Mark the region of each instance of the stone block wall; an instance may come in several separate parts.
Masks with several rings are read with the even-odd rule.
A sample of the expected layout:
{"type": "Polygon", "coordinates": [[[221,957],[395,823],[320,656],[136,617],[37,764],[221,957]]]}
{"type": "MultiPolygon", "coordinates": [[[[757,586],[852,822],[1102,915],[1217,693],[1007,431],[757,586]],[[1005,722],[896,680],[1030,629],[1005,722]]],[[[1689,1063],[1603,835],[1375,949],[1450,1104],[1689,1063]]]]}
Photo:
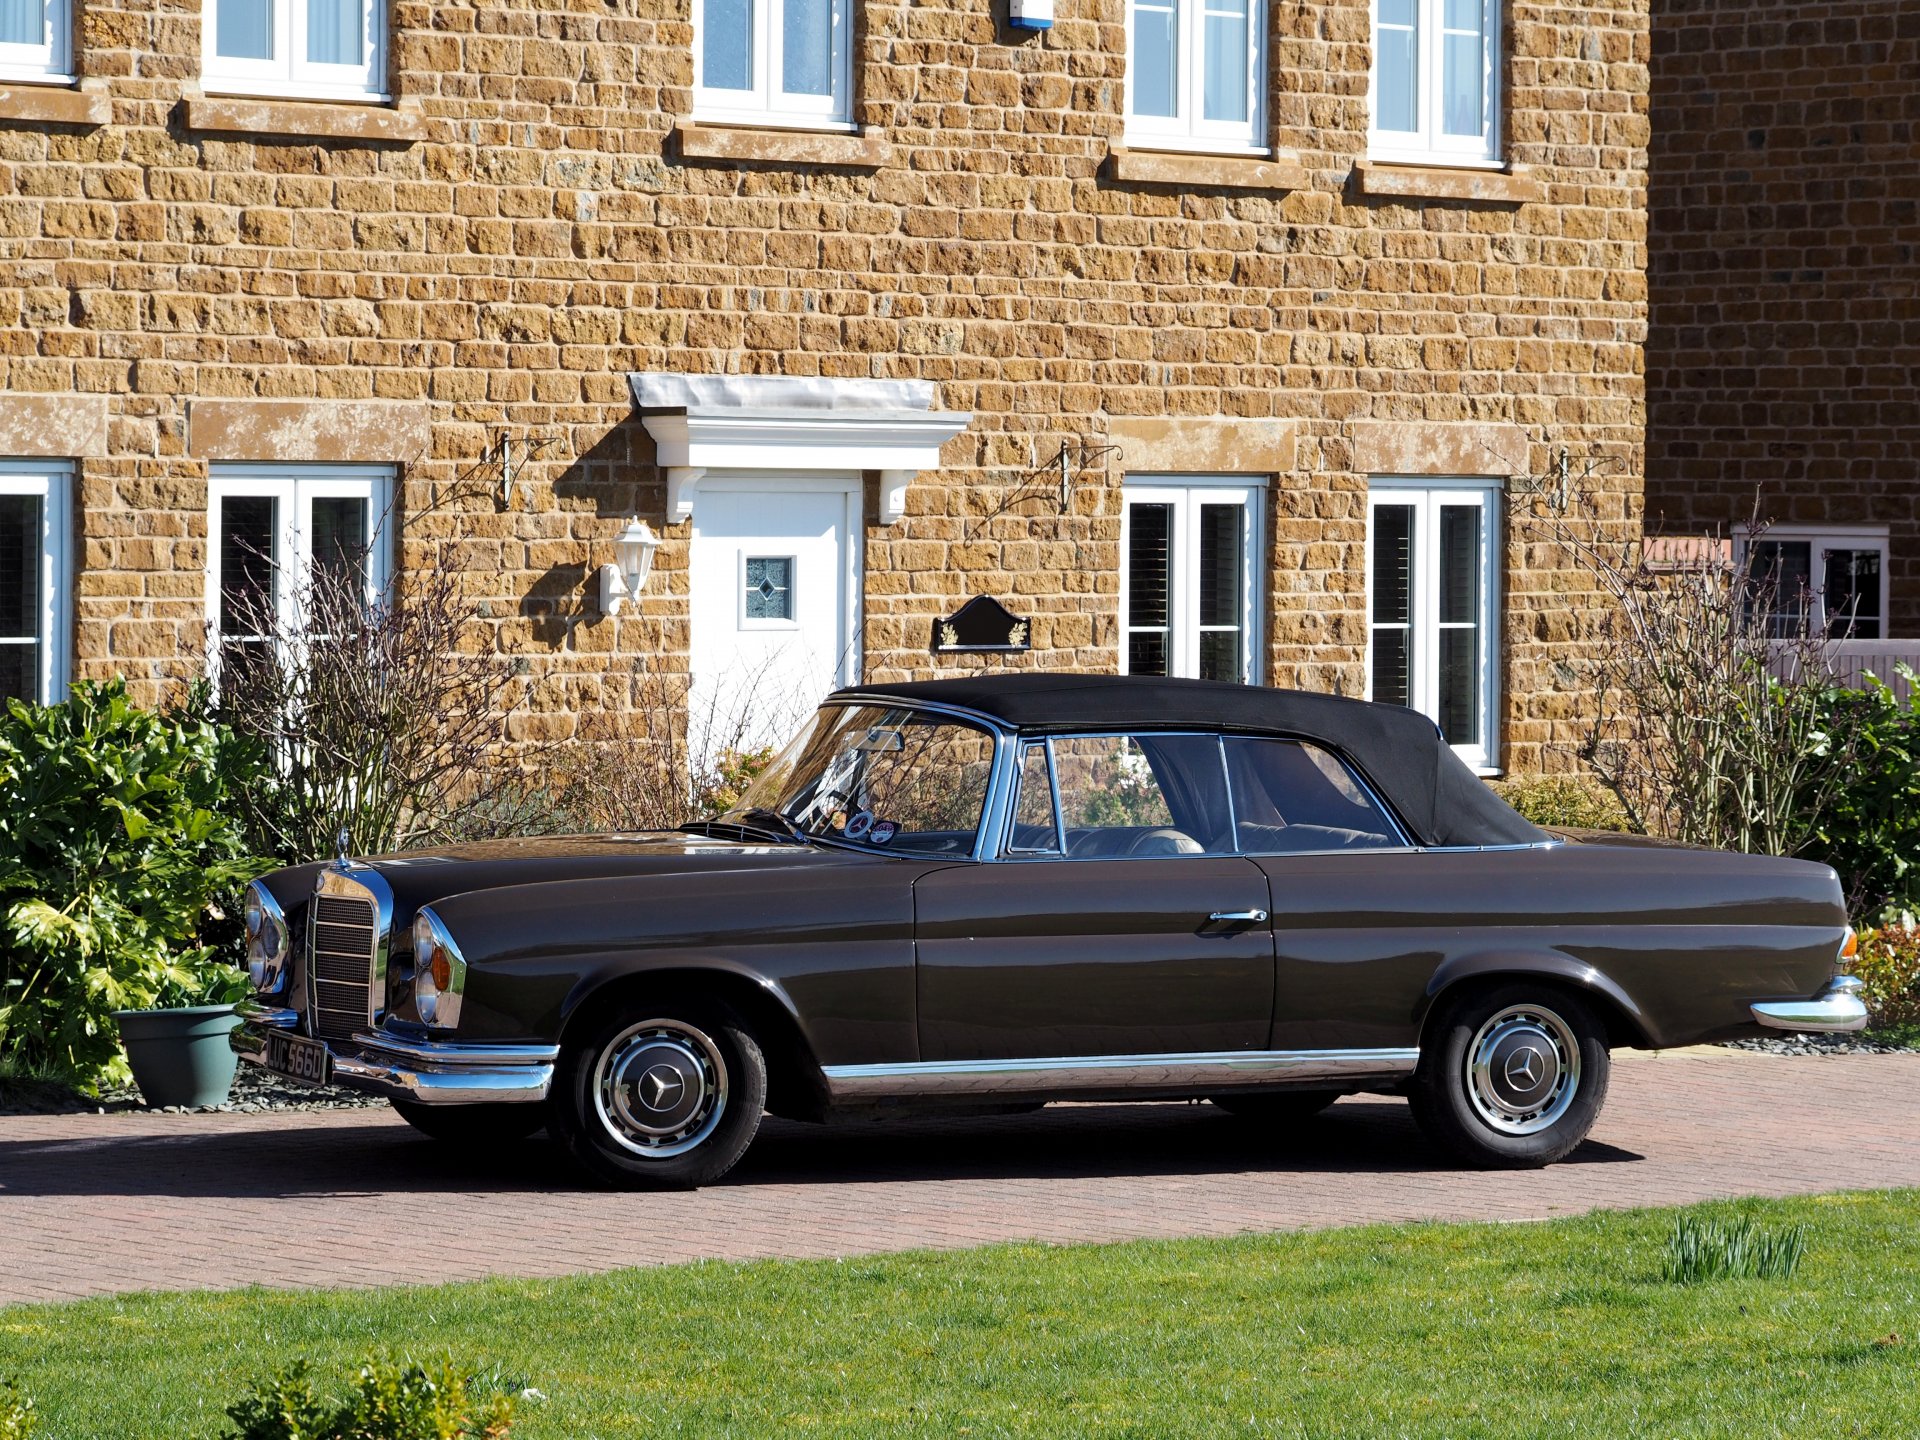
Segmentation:
{"type": "Polygon", "coordinates": [[[1647,498],[1649,529],[1727,534],[1753,517],[1800,524],[1888,524],[1892,635],[1920,635],[1920,173],[1914,150],[1920,130],[1920,10],[1896,0],[1843,0],[1787,7],[1734,0],[1657,0],[1655,7],[1650,209],[1647,498]]]}
{"type": "MultiPolygon", "coordinates": [[[[981,662],[928,656],[929,622],[982,591],[1034,618],[1032,666],[1116,668],[1122,469],[1270,466],[1265,679],[1358,695],[1364,687],[1366,455],[1429,471],[1540,475],[1559,447],[1605,461],[1591,520],[1624,530],[1638,524],[1643,452],[1649,0],[1508,7],[1505,176],[1366,167],[1368,0],[1277,0],[1271,7],[1273,164],[1130,155],[1122,146],[1123,0],[1062,0],[1060,23],[1043,37],[1003,28],[994,0],[856,3],[856,137],[815,138],[692,126],[688,0],[396,1],[391,110],[224,100],[198,93],[199,8],[156,0],[84,0],[78,49],[86,94],[111,110],[102,124],[0,117],[0,399],[105,404],[104,443],[78,456],[75,672],[126,672],[149,697],[196,665],[203,637],[208,460],[246,448],[220,404],[275,401],[274,433],[312,435],[313,458],[400,463],[401,572],[430,563],[462,569],[498,646],[528,677],[516,737],[564,738],[584,714],[636,706],[646,672],[685,668],[685,526],[672,527],[639,613],[600,616],[591,581],[629,513],[662,525],[666,488],[624,382],[631,370],[921,378],[975,421],[909,490],[905,519],[866,533],[864,669],[881,680],[981,662]],[[1281,427],[1286,461],[1262,458],[1193,436],[1228,421],[1281,427]],[[1027,473],[1068,442],[1091,454],[1066,509],[1027,473]],[[505,432],[526,458],[504,491],[497,440],[505,432]]],[[[1537,769],[1579,708],[1562,661],[1596,597],[1564,558],[1530,538],[1518,497],[1507,503],[1502,658],[1507,768],[1537,769]]]]}

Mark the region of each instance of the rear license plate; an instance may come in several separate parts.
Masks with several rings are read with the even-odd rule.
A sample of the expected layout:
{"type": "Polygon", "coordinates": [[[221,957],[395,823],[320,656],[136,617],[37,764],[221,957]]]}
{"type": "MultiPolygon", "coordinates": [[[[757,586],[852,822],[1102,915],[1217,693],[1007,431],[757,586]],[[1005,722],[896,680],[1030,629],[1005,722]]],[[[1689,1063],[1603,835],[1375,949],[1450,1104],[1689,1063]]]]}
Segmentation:
{"type": "Polygon", "coordinates": [[[330,1055],[323,1043],[302,1037],[271,1031],[266,1037],[265,1064],[267,1069],[286,1078],[314,1085],[326,1085],[330,1079],[330,1055]]]}

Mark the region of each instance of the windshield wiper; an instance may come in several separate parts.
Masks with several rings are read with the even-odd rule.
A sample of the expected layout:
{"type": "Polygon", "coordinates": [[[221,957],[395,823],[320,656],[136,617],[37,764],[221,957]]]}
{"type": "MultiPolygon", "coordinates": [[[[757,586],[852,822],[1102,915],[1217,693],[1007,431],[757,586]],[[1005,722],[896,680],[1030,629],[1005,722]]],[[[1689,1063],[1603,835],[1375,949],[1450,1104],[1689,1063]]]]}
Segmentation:
{"type": "Polygon", "coordinates": [[[753,807],[742,811],[732,812],[715,820],[691,822],[680,827],[683,832],[710,835],[723,832],[747,837],[770,836],[786,843],[808,843],[808,837],[785,816],[771,809],[753,807]]]}

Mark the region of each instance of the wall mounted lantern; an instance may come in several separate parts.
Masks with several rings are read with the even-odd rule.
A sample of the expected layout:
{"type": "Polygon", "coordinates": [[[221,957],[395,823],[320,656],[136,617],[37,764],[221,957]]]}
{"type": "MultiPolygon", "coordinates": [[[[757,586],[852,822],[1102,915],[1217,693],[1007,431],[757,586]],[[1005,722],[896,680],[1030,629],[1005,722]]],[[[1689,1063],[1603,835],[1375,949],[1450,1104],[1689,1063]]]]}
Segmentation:
{"type": "Polygon", "coordinates": [[[637,601],[650,573],[655,553],[664,542],[654,534],[646,523],[634,517],[615,540],[617,562],[601,566],[600,573],[600,608],[606,615],[617,615],[627,600],[637,601]]]}

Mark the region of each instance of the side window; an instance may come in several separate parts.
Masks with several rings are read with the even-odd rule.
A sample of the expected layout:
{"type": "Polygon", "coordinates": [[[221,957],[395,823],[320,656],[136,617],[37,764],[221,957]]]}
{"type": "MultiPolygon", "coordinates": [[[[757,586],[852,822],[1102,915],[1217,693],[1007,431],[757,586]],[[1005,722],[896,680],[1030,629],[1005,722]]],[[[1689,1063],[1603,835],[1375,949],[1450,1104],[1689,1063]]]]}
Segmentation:
{"type": "Polygon", "coordinates": [[[1013,833],[1007,848],[1013,853],[1030,854],[1059,854],[1059,846],[1056,828],[1046,746],[1039,743],[1028,743],[1021,747],[1018,783],[1013,819],[1013,833]]]}
{"type": "Polygon", "coordinates": [[[1397,848],[1405,845],[1394,825],[1338,757],[1323,748],[1297,741],[1232,737],[1224,742],[1241,850],[1252,855],[1348,849],[1397,848]]]}
{"type": "Polygon", "coordinates": [[[1069,858],[1231,853],[1234,848],[1227,824],[1226,784],[1215,736],[1061,736],[1052,742],[1054,772],[1069,858]]]}

